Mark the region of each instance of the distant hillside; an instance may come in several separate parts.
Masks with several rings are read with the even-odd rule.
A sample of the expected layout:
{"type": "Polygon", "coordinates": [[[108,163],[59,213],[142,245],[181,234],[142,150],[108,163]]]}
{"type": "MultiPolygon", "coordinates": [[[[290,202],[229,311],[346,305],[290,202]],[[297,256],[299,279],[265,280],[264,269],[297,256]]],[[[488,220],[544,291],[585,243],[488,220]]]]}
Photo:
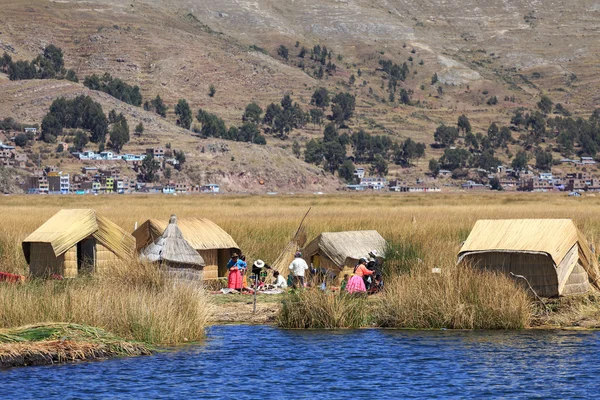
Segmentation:
{"type": "MultiPolygon", "coordinates": [[[[221,0],[195,1],[181,0],[124,2],[104,0],[47,2],[18,0],[5,5],[0,19],[0,51],[6,51],[15,59],[33,59],[50,42],[64,49],[66,67],[74,70],[82,81],[88,75],[108,73],[140,88],[145,101],[160,95],[170,107],[165,120],[138,107],[125,105],[103,93],[91,94],[106,108],[124,112],[133,121],[144,121],[148,134],[126,146],[125,151],[142,149],[146,145],[171,143],[182,148],[200,148],[211,140],[198,139],[174,125],[173,107],[181,97],[187,99],[195,115],[199,107],[220,116],[229,125],[240,125],[245,106],[253,100],[263,108],[288,94],[308,112],[313,91],[322,86],[334,93],[342,91],[356,95],[356,113],[341,132],[351,135],[361,128],[374,135],[384,135],[399,143],[408,138],[427,144],[425,154],[410,167],[394,164],[393,152],[388,153],[390,177],[419,178],[428,170],[427,160],[443,156],[444,148],[435,145],[434,132],[441,123],[455,126],[459,115],[468,116],[473,132],[486,136],[491,122],[508,127],[516,109],[536,110],[542,94],[563,105],[574,117],[587,117],[600,105],[598,65],[600,50],[600,5],[590,0],[573,3],[552,3],[521,0],[501,3],[472,0],[422,2],[409,0],[298,0],[291,2],[221,0]],[[316,46],[327,46],[336,69],[319,79],[320,62],[309,59],[310,52],[316,46]],[[381,62],[407,64],[408,74],[394,86],[394,96],[390,96],[390,79],[381,62]],[[410,104],[403,104],[400,99],[402,89],[410,96],[410,104]],[[298,56],[304,46],[309,52],[304,58],[298,56]],[[284,45],[287,59],[277,50],[284,45]],[[215,89],[214,97],[209,94],[211,84],[215,89]]],[[[297,160],[291,152],[294,139],[304,148],[309,139],[322,137],[323,126],[308,123],[283,140],[267,135],[268,149],[227,141],[234,161],[215,161],[192,155],[187,174],[196,179],[212,174],[237,190],[294,190],[297,184],[308,190],[337,187],[339,183],[318,168],[297,160]],[[272,176],[273,188],[252,184],[260,174],[272,176]],[[281,162],[270,160],[281,156],[281,162]]],[[[0,73],[0,117],[9,116],[24,122],[40,122],[53,98],[60,94],[69,96],[90,91],[80,85],[62,81],[10,81],[0,73]]],[[[493,155],[508,164],[519,150],[525,149],[531,161],[537,148],[518,139],[523,132],[512,132],[513,142],[493,155]]],[[[540,144],[551,149],[555,159],[561,158],[560,147],[551,137],[540,144]]],[[[576,141],[573,152],[581,152],[576,141]]],[[[458,144],[463,146],[463,132],[458,144]]]]}

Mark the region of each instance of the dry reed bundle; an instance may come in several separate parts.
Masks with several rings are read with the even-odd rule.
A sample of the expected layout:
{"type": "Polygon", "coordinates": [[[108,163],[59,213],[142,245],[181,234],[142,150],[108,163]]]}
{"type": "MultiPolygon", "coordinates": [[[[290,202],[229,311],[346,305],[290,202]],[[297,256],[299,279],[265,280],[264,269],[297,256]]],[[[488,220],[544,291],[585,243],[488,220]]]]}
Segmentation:
{"type": "Polygon", "coordinates": [[[295,253],[301,249],[305,245],[307,237],[306,230],[304,222],[311,209],[310,207],[301,221],[299,226],[292,238],[281,252],[277,258],[272,264],[271,267],[285,277],[289,272],[289,266],[295,257],[295,253]]]}
{"type": "Polygon", "coordinates": [[[68,362],[80,360],[89,360],[119,356],[152,355],[152,349],[145,344],[125,341],[110,334],[100,329],[76,324],[54,323],[46,323],[0,331],[0,369],[28,365],[43,365],[68,362]]]}

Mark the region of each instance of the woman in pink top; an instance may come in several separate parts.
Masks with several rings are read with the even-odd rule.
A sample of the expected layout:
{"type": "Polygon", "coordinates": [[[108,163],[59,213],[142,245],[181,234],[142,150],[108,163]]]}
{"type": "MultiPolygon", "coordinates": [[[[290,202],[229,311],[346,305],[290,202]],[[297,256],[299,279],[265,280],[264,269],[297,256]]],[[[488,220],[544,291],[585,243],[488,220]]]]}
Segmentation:
{"type": "Polygon", "coordinates": [[[366,275],[370,275],[374,273],[374,271],[370,271],[366,266],[367,262],[365,258],[361,258],[356,266],[355,266],[353,275],[348,282],[346,289],[349,293],[366,292],[366,289],[363,278],[366,275]]]}

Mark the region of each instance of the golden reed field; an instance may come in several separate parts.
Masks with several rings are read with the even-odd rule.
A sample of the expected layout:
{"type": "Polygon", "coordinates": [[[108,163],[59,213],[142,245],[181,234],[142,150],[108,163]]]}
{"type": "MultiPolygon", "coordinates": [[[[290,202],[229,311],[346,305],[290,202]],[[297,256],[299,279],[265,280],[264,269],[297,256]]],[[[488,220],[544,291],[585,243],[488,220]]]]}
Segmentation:
{"type": "MultiPolygon", "coordinates": [[[[507,277],[456,268],[455,262],[460,243],[466,238],[475,220],[483,218],[571,218],[596,247],[600,238],[600,197],[570,198],[562,194],[489,194],[366,195],[278,196],[164,196],[160,195],[100,196],[6,196],[0,199],[0,271],[27,273],[19,242],[61,208],[92,208],[129,231],[149,217],[165,218],[174,213],[181,217],[193,216],[210,218],[231,234],[251,261],[259,258],[272,263],[291,238],[309,207],[311,211],[306,220],[308,241],[322,231],[377,229],[391,245],[391,256],[388,262],[386,292],[363,305],[373,310],[360,318],[339,318],[340,322],[302,321],[296,324],[288,306],[279,317],[280,326],[300,328],[373,325],[391,327],[437,328],[519,328],[529,326],[532,317],[533,301],[507,277]],[[442,268],[441,277],[430,273],[432,266],[442,268]]],[[[107,329],[124,337],[153,342],[178,342],[200,338],[211,313],[210,295],[183,288],[176,290],[148,265],[132,262],[127,265],[115,266],[117,272],[111,277],[88,282],[26,284],[21,288],[0,286],[0,327],[10,327],[50,319],[59,322],[85,323],[107,329]],[[44,297],[45,309],[35,304],[44,297]],[[104,301],[107,307],[93,306],[104,301]],[[80,307],[72,303],[88,304],[80,307]]],[[[331,303],[332,313],[344,314],[345,306],[354,311],[357,304],[331,303]]],[[[304,299],[302,315],[309,315],[313,302],[323,308],[324,301],[304,299]]]]}

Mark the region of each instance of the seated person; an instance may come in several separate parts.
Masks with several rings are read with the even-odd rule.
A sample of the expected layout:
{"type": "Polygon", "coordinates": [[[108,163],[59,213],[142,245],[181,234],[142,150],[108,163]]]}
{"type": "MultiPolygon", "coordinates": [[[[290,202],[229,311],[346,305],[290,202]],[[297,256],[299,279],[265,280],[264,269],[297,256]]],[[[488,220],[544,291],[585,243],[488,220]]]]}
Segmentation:
{"type": "Polygon", "coordinates": [[[274,280],[273,284],[274,288],[281,289],[286,289],[288,286],[286,281],[277,270],[273,274],[274,280]]]}

